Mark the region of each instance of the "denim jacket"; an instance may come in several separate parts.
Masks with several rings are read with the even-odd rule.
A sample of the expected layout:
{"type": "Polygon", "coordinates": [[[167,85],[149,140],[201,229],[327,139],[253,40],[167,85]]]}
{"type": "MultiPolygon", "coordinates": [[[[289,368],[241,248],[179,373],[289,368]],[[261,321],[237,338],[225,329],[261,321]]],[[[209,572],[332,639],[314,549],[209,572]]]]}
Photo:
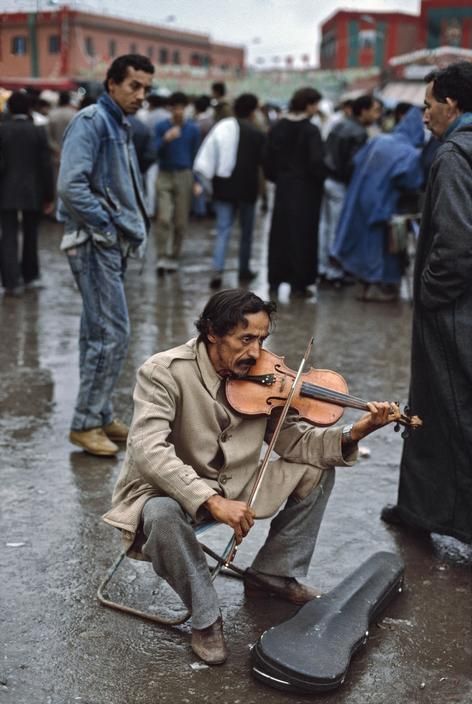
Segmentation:
{"type": "Polygon", "coordinates": [[[142,190],[142,182],[131,134],[131,127],[119,105],[105,92],[95,104],[80,111],[69,125],[64,135],[58,181],[58,192],[59,196],[58,217],[66,226],[60,249],[65,250],[78,245],[92,237],[99,244],[108,247],[121,243],[133,250],[144,246],[149,226],[142,190]]]}

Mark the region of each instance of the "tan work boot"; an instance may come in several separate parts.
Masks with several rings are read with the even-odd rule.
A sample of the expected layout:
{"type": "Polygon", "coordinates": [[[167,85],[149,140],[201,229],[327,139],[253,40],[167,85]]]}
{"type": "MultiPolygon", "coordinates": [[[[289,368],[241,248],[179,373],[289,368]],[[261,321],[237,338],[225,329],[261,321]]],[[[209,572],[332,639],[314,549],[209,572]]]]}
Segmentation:
{"type": "Polygon", "coordinates": [[[112,420],[113,421],[102,428],[108,438],[112,441],[116,443],[126,443],[128,435],[129,429],[127,425],[117,418],[112,420]]]}
{"type": "Polygon", "coordinates": [[[101,456],[115,456],[119,450],[118,446],[109,440],[102,428],[98,427],[82,431],[76,431],[72,430],[69,435],[70,442],[80,447],[90,454],[101,456]]]}
{"type": "Polygon", "coordinates": [[[227,659],[228,653],[223,633],[222,619],[221,616],[211,625],[204,629],[192,629],[192,633],[191,646],[194,653],[208,665],[215,665],[224,663],[227,659]]]}
{"type": "Polygon", "coordinates": [[[371,284],[364,291],[363,296],[360,300],[368,302],[381,302],[386,303],[399,301],[399,291],[394,287],[382,287],[381,285],[371,284]]]}

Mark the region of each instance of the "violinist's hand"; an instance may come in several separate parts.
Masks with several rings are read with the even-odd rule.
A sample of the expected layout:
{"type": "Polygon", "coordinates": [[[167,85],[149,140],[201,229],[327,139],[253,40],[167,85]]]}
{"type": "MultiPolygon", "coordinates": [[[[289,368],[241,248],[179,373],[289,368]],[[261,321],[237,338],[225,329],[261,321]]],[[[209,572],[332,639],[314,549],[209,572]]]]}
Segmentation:
{"type": "Polygon", "coordinates": [[[234,531],[238,546],[254,524],[255,512],[244,502],[227,499],[217,494],[210,497],[203,505],[211,514],[214,519],[230,526],[234,531]]]}
{"type": "Polygon", "coordinates": [[[372,402],[367,404],[370,412],[363,416],[353,424],[351,431],[351,435],[353,442],[357,442],[372,432],[396,420],[394,412],[394,408],[390,402],[372,402]]]}

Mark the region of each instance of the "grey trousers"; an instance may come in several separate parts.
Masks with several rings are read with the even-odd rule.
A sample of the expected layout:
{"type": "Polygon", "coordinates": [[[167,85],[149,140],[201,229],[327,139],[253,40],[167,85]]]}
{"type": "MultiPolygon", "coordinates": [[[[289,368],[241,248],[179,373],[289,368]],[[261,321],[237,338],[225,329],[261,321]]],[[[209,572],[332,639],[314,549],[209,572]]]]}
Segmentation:
{"type": "MultiPolygon", "coordinates": [[[[206,558],[197,540],[191,520],[176,500],[166,497],[153,497],[146,502],[143,512],[143,530],[146,540],[142,549],[143,554],[150,560],[156,573],[168,582],[192,614],[192,627],[199,629],[206,628],[218,618],[220,612],[217,594],[211,580],[206,558]]],[[[302,577],[306,575],[311,561],[324,512],[335,481],[335,470],[324,471],[316,488],[302,500],[290,496],[285,505],[272,520],[267,538],[252,564],[253,569],[268,574],[286,577],[302,577]]]]}
{"type": "Polygon", "coordinates": [[[191,204],[193,181],[192,171],[188,169],[178,171],[160,171],[157,182],[158,217],[157,232],[158,258],[168,257],[176,261],[179,257],[183,241],[188,225],[191,204]]]}

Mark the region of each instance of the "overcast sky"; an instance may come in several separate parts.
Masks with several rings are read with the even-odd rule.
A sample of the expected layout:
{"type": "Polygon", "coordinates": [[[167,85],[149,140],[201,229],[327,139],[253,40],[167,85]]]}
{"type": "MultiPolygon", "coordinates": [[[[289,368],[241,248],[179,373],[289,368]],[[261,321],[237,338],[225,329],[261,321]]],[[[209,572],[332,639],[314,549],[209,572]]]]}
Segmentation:
{"type": "Polygon", "coordinates": [[[166,24],[171,27],[204,32],[210,34],[214,40],[244,45],[247,49],[248,61],[253,64],[258,56],[271,63],[272,57],[292,55],[298,61],[303,54],[309,54],[311,61],[317,61],[317,47],[319,40],[319,25],[338,9],[351,9],[368,11],[402,11],[418,14],[421,0],[83,0],[71,0],[67,2],[51,0],[0,0],[1,10],[12,9],[12,4],[19,9],[47,9],[50,4],[66,4],[73,7],[107,12],[146,21],[166,24]]]}

